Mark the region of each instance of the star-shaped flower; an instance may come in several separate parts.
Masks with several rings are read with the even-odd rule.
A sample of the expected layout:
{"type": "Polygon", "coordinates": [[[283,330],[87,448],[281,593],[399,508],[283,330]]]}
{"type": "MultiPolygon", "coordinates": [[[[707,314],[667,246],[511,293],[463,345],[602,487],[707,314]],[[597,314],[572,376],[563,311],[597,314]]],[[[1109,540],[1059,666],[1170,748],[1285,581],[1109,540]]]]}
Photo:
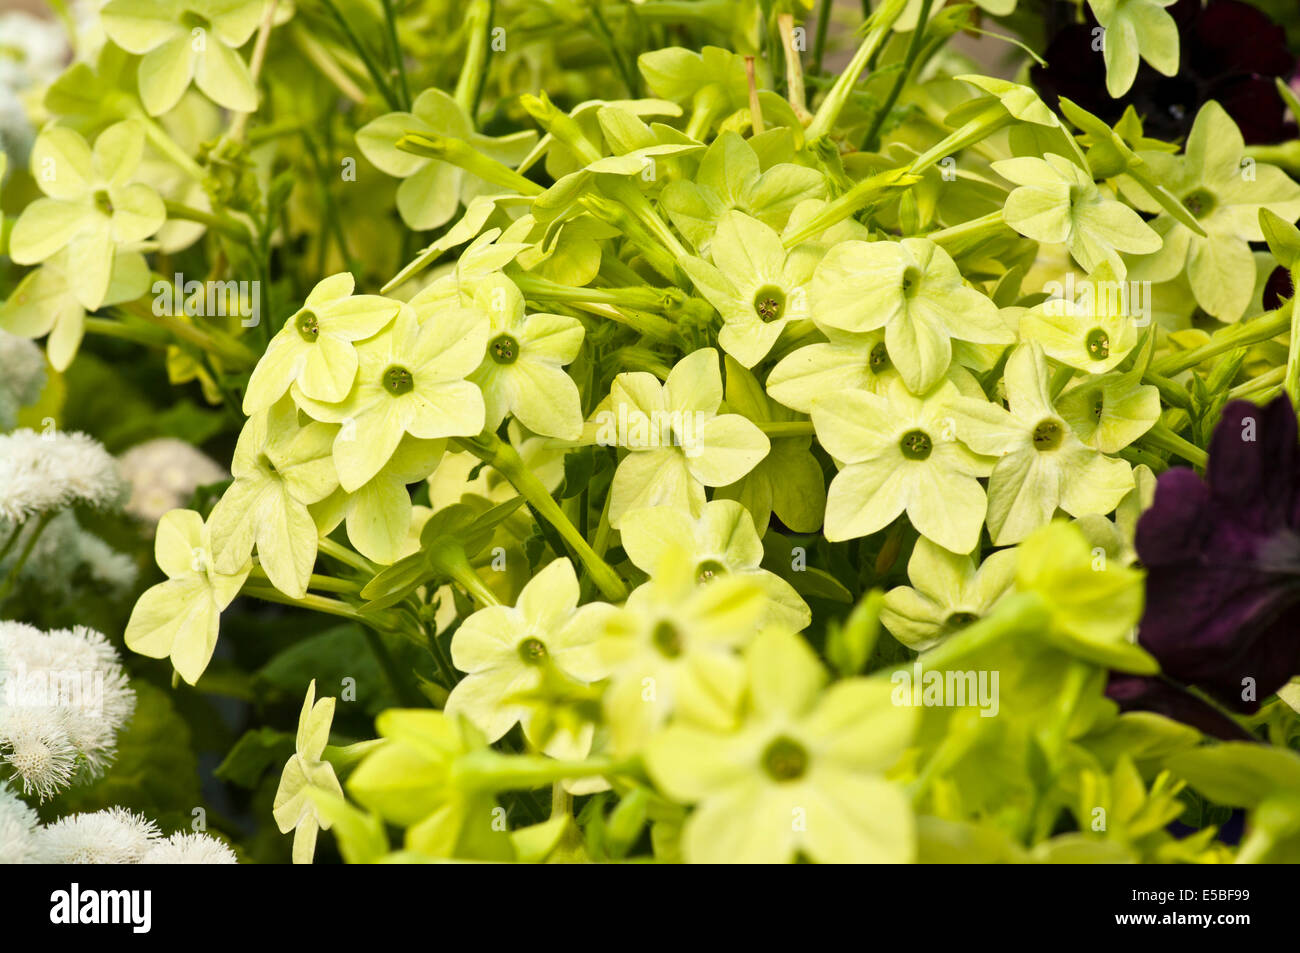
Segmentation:
{"type": "Polygon", "coordinates": [[[722,213],[710,248],[712,264],[698,258],[688,258],[680,263],[699,291],[719,312],[724,322],[717,340],[724,350],[746,367],[751,367],[766,355],[789,322],[808,319],[808,286],[822,249],[806,243],[787,252],[778,233],[767,225],[740,212],[732,210],[722,213]]]}
{"type": "Polygon", "coordinates": [[[1131,208],[1104,193],[1089,174],[1069,159],[1051,152],[1043,157],[1023,156],[993,163],[993,171],[1019,186],[1008,195],[1002,212],[1007,224],[1024,236],[1045,243],[1064,243],[1081,267],[1092,272],[1107,263],[1116,275],[1125,275],[1125,268],[1119,253],[1146,254],[1160,250],[1161,237],[1131,208]]]}
{"type": "MultiPolygon", "coordinates": [[[[1258,218],[1263,206],[1290,222],[1300,216],[1300,187],[1279,168],[1247,158],[1240,130],[1217,102],[1209,101],[1200,109],[1181,157],[1151,151],[1139,153],[1150,168],[1152,178],[1166,186],[1195,217],[1206,234],[1202,237],[1164,211],[1152,224],[1164,240],[1161,250],[1131,263],[1130,278],[1160,282],[1175,278],[1186,268],[1196,302],[1214,317],[1227,322],[1239,321],[1249,305],[1256,281],[1250,243],[1264,240],[1258,218]]],[[[1144,212],[1161,212],[1161,206],[1129,177],[1119,180],[1125,196],[1144,212]]]]}
{"type": "Polygon", "coordinates": [[[436,88],[429,88],[417,96],[410,112],[392,112],[374,120],[357,131],[357,143],[366,159],[385,173],[403,180],[397,191],[397,205],[403,220],[409,228],[421,231],[436,228],[449,221],[461,205],[484,193],[487,187],[479,178],[450,163],[402,151],[396,147],[397,141],[408,134],[450,137],[464,141],[494,160],[513,166],[522,160],[537,138],[531,131],[494,138],[480,134],[452,96],[436,88]]]}
{"type": "Polygon", "coordinates": [[[404,305],[390,329],[356,345],[359,366],[356,384],[341,403],[328,403],[308,398],[295,387],[294,398],[311,417],[326,422],[342,424],[332,448],[341,486],[349,493],[360,488],[388,462],[405,434],[422,439],[475,435],[483,430],[485,418],[484,400],[478,388],[464,379],[481,363],[488,338],[488,324],[482,315],[474,309],[447,310],[430,317],[420,324],[412,307],[404,305]]]}
{"type": "Polygon", "coordinates": [[[332,765],[321,758],[328,741],[336,700],[333,696],[315,700],[316,684],[314,678],[308,687],[298,724],[295,753],[286,763],[273,804],[273,815],[281,834],[294,830],[293,859],[294,864],[310,864],[313,858],[318,830],[330,828],[331,822],[320,814],[311,796],[313,789],[342,798],[343,792],[332,765]]]}
{"type": "Polygon", "coordinates": [[[136,603],[126,627],[125,642],[132,651],[154,658],[170,658],[178,674],[189,684],[195,684],[211,659],[218,636],[220,612],[235,598],[251,570],[251,559],[247,559],[230,574],[215,570],[209,531],[198,513],[190,510],[172,510],[159,521],[155,542],[155,560],[169,579],[146,590],[136,603]]]}
{"type": "Polygon", "coordinates": [[[9,241],[9,255],[17,264],[37,264],[66,249],[65,269],[77,275],[71,291],[84,309],[93,311],[103,305],[108,297],[117,246],[141,242],[162,226],[167,218],[162,200],[150,186],[131,181],[139,166],[144,146],[144,131],[137,121],[125,121],[108,127],[99,135],[92,150],[78,133],[66,127],[52,126],[43,131],[32,148],[31,174],[45,195],[26,206],[14,225],[9,241]]]}
{"type": "Polygon", "coordinates": [[[905,511],[919,533],[955,553],[969,553],[977,545],[986,510],[986,495],[977,478],[988,475],[994,461],[974,454],[967,444],[972,436],[987,427],[976,417],[983,403],[963,396],[947,380],[923,398],[913,395],[898,381],[885,397],[861,391],[829,396],[813,403],[812,420],[821,444],[842,466],[828,489],[825,534],[832,542],[877,533],[905,511]]]}
{"type": "Polygon", "coordinates": [[[216,103],[236,112],[252,112],[258,108],[257,90],[248,67],[236,51],[249,40],[263,18],[266,0],[112,0],[102,11],[102,24],[110,39],[129,53],[140,55],[138,78],[141,99],[150,115],[161,115],[175,106],[191,82],[216,103]]]}
{"type": "Polygon", "coordinates": [[[980,344],[1010,344],[1015,336],[1002,320],[996,305],[982,293],[964,284],[960,271],[948,253],[928,239],[906,238],[900,241],[844,241],[830,250],[816,268],[811,285],[811,317],[820,327],[862,333],[884,327],[887,353],[910,391],[924,394],[945,374],[953,358],[953,339],[980,344]]]}
{"type": "Polygon", "coordinates": [[[975,556],[954,554],[923,538],[919,539],[908,563],[908,576],[911,586],[898,586],[886,593],[881,612],[881,622],[901,642],[918,651],[924,651],[985,615],[1009,589],[1014,577],[1016,563],[1014,548],[992,552],[978,565],[975,556]]]}
{"type": "Polygon", "coordinates": [[[1056,409],[1049,392],[1050,380],[1042,350],[1035,342],[1018,346],[1007,361],[1004,379],[1010,413],[988,404],[975,410],[988,427],[972,429],[966,439],[974,451],[999,457],[990,477],[988,489],[988,527],[995,546],[1019,542],[1036,528],[1049,522],[1058,507],[1073,516],[1110,513],[1135,484],[1131,468],[1125,460],[1108,457],[1083,443],[1056,409]]]}
{"type": "Polygon", "coordinates": [[[250,415],[270,407],[295,383],[303,397],[336,404],[348,396],[356,381],[358,362],[354,342],[374,336],[394,319],[401,307],[400,302],[375,295],[353,295],[354,279],[350,273],[338,273],[320,281],[309,294],[302,308],[288,319],[272,340],[252,373],[243,403],[244,414],[250,415]]]}
{"type": "Polygon", "coordinates": [[[671,370],[664,385],[647,372],[620,373],[612,382],[610,395],[595,415],[596,442],[630,450],[618,465],[611,488],[610,523],[617,529],[625,513],[647,506],[673,505],[698,515],[705,501],[704,486],[727,486],[751,471],[770,451],[769,439],[751,422],[738,414],[718,414],[724,395],[716,350],[704,348],[687,355],[671,370]]]}
{"type": "MultiPolygon", "coordinates": [[[[468,379],[479,386],[486,404],[486,425],[495,430],[509,413],[536,434],[572,440],[581,435],[583,421],[581,402],[577,386],[562,367],[574,360],[581,348],[584,332],[581,322],[572,317],[543,313],[525,314],[525,300],[515,285],[507,278],[498,274],[478,282],[473,297],[477,307],[489,316],[490,328],[485,360],[468,379]]],[[[421,313],[418,302],[412,304],[421,313]]]]}
{"type": "Polygon", "coordinates": [[[692,863],[786,863],[801,855],[826,863],[897,863],[912,860],[915,849],[914,822],[907,794],[883,776],[902,755],[916,727],[916,709],[893,704],[889,682],[862,678],[848,679],[826,689],[827,675],[809,647],[799,636],[771,629],[757,638],[746,652],[747,700],[744,724],[730,733],[676,722],[653,739],[645,757],[650,776],[671,798],[696,805],[683,830],[683,856],[692,863]]]}
{"type": "Polygon", "coordinates": [[[289,596],[303,597],[317,553],[318,531],[307,507],[328,497],[338,486],[331,449],[338,428],[314,421],[299,427],[297,409],[287,396],[268,409],[250,418],[241,432],[230,467],[234,480],[210,513],[209,523],[217,569],[228,572],[246,561],[256,543],[260,566],[274,586],[289,596]]]}
{"type": "Polygon", "coordinates": [[[455,632],[451,646],[453,664],[468,675],[453,688],[444,709],[451,718],[463,714],[482,731],[488,743],[495,742],[518,722],[531,743],[554,757],[581,759],[589,752],[595,727],[591,721],[549,732],[549,737],[539,730],[544,724],[537,707],[526,699],[540,690],[548,677],[591,683],[608,675],[608,667],[595,646],[613,607],[599,602],[578,608],[579,584],[571,562],[565,557],[551,562],[524,586],[514,607],[492,606],[473,613],[455,632]]]}
{"type": "Polygon", "coordinates": [[[789,583],[760,565],[764,550],[749,513],[741,504],[731,500],[715,500],[704,505],[701,515],[695,518],[675,507],[655,507],[633,511],[624,518],[620,534],[622,544],[633,564],[647,573],[652,572],[670,550],[685,556],[694,567],[696,579],[702,586],[728,574],[750,577],[766,594],[769,602],[764,617],[772,623],[797,631],[808,626],[812,619],[808,607],[789,583]]]}

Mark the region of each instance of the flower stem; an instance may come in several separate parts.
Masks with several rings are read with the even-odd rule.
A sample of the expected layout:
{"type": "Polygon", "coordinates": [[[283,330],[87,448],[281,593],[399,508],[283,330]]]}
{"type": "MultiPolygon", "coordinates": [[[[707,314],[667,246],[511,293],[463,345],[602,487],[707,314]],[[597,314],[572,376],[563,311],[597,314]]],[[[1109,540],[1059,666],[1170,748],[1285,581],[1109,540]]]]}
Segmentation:
{"type": "Polygon", "coordinates": [[[509,167],[475,149],[462,140],[450,137],[408,133],[397,140],[396,147],[402,151],[417,155],[433,158],[455,165],[488,182],[528,196],[539,196],[546,190],[509,167]]]}
{"type": "Polygon", "coordinates": [[[1145,435],[1141,438],[1143,442],[1162,450],[1172,453],[1203,470],[1208,462],[1208,453],[1177,434],[1162,422],[1157,421],[1145,435]]]}
{"type": "Polygon", "coordinates": [[[910,38],[904,59],[902,68],[897,75],[889,93],[874,117],[868,133],[862,145],[863,151],[875,151],[879,145],[880,130],[897,100],[905,84],[914,70],[928,24],[929,15],[934,0],[922,0],[918,20],[910,38]]]}
{"type": "Polygon", "coordinates": [[[1293,299],[1289,299],[1276,310],[1264,314],[1252,320],[1230,326],[1216,333],[1210,341],[1198,347],[1168,355],[1152,362],[1151,367],[1156,373],[1170,376],[1192,368],[1203,361],[1236,348],[1269,340],[1290,330],[1292,321],[1293,299]]]}
{"type": "MultiPolygon", "coordinates": [[[[848,65],[840,75],[819,107],[805,133],[806,139],[812,141],[831,134],[862,72],[890,34],[893,25],[907,5],[899,0],[888,0],[871,16],[874,20],[863,42],[848,65]]],[[[828,20],[830,3],[823,7],[823,17],[828,20]]],[[[820,69],[820,53],[814,67],[820,69]]]]}
{"type": "Polygon", "coordinates": [[[7,599],[16,583],[22,570],[33,550],[38,539],[46,527],[56,514],[56,510],[47,510],[40,515],[35,526],[25,542],[16,559],[0,586],[0,605],[7,599]]]}
{"type": "Polygon", "coordinates": [[[466,35],[466,53],[453,95],[455,100],[475,128],[474,111],[484,82],[489,51],[489,29],[491,10],[487,0],[474,0],[467,8],[463,22],[466,35]]]}
{"type": "Polygon", "coordinates": [[[572,549],[604,596],[612,601],[621,601],[627,597],[627,586],[614,570],[592,548],[565,514],[550,492],[529,470],[514,448],[486,430],[476,438],[462,438],[457,441],[461,446],[500,472],[515,488],[539,517],[546,520],[572,549]]]}

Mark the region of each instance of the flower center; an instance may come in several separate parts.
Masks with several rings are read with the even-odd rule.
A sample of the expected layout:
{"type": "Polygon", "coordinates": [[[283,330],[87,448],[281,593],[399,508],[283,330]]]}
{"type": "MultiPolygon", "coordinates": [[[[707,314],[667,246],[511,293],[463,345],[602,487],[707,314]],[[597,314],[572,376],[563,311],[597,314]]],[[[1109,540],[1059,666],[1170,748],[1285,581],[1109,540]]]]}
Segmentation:
{"type": "Polygon", "coordinates": [[[1032,439],[1034,448],[1041,452],[1056,450],[1060,445],[1063,438],[1063,432],[1061,423],[1053,419],[1047,419],[1040,422],[1033,430],[1032,439]]]}
{"type": "Polygon", "coordinates": [[[301,338],[308,343],[315,343],[320,335],[319,319],[312,311],[305,309],[299,313],[295,321],[295,326],[301,338]]]}
{"type": "Polygon", "coordinates": [[[910,460],[921,461],[925,460],[930,456],[933,447],[931,439],[928,434],[920,430],[913,430],[904,434],[900,441],[900,447],[904,457],[910,460]]]}
{"type": "Polygon", "coordinates": [[[797,780],[806,773],[809,759],[806,749],[796,741],[785,736],[779,736],[768,745],[762,757],[763,767],[772,779],[782,783],[797,780]]]}
{"type": "Polygon", "coordinates": [[[1196,189],[1183,198],[1183,205],[1198,219],[1208,215],[1215,207],[1216,201],[1213,195],[1205,189],[1196,189]]]}
{"type": "Polygon", "coordinates": [[[904,296],[911,299],[918,291],[920,287],[922,278],[922,273],[920,269],[914,265],[910,265],[904,271],[902,278],[901,289],[904,296]]]}
{"type": "Polygon", "coordinates": [[[492,340],[489,346],[489,354],[497,364],[506,365],[514,363],[518,358],[520,349],[517,340],[508,334],[501,334],[492,340]]]}
{"type": "Polygon", "coordinates": [[[681,633],[671,622],[664,620],[656,624],[652,634],[652,642],[661,654],[667,658],[676,658],[681,655],[683,647],[681,633]]]}
{"type": "Polygon", "coordinates": [[[1104,406],[1104,398],[1102,394],[1098,392],[1093,405],[1093,412],[1094,416],[1098,421],[1102,418],[1104,406]]]}
{"type": "Polygon", "coordinates": [[[770,322],[779,319],[783,314],[786,302],[786,296],[780,288],[772,285],[766,285],[759,289],[754,296],[753,305],[756,314],[765,322],[770,322]]]}
{"type": "Polygon", "coordinates": [[[1085,346],[1090,357],[1095,360],[1105,360],[1109,355],[1109,338],[1106,332],[1099,328],[1094,328],[1086,335],[1085,346]]]}
{"type": "Polygon", "coordinates": [[[521,659],[526,665],[535,666],[541,665],[546,659],[549,651],[541,640],[534,637],[529,637],[521,641],[518,646],[518,653],[521,659]]]}
{"type": "Polygon", "coordinates": [[[944,623],[944,627],[945,631],[952,632],[962,629],[976,621],[979,617],[974,613],[963,611],[960,611],[949,614],[944,623]]]}
{"type": "Polygon", "coordinates": [[[276,466],[271,459],[264,453],[259,456],[258,463],[259,467],[273,475],[278,473],[276,466]]]}
{"type": "Polygon", "coordinates": [[[392,396],[399,396],[410,392],[413,388],[413,374],[407,369],[399,365],[392,365],[386,369],[383,375],[383,386],[392,396]]]}
{"type": "Polygon", "coordinates": [[[868,359],[868,367],[872,374],[880,374],[887,370],[891,364],[887,349],[884,342],[878,342],[871,350],[868,359]]]}
{"type": "Polygon", "coordinates": [[[697,582],[702,584],[710,581],[717,576],[726,573],[726,568],[720,561],[709,559],[701,562],[698,566],[696,572],[697,582]]]}
{"type": "Polygon", "coordinates": [[[103,214],[107,216],[112,216],[114,211],[110,196],[106,190],[98,190],[94,195],[94,203],[97,209],[103,214]]]}
{"type": "Polygon", "coordinates": [[[209,29],[210,25],[208,20],[198,13],[191,10],[187,10],[181,15],[180,20],[182,26],[187,30],[192,31],[196,29],[205,30],[209,29]]]}

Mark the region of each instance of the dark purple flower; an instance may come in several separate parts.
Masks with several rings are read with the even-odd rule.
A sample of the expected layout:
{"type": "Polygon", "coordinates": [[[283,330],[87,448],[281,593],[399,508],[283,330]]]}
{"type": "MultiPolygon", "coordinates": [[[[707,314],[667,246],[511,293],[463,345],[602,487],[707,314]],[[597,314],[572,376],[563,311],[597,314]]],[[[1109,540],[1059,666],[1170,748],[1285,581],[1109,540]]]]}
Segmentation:
{"type": "Polygon", "coordinates": [[[1138,641],[1159,660],[1164,673],[1177,681],[1202,688],[1235,710],[1252,711],[1300,669],[1300,456],[1296,416],[1288,399],[1282,395],[1263,408],[1242,400],[1227,404],[1210,446],[1206,481],[1188,468],[1169,469],[1159,477],[1154,503],[1137,524],[1136,549],[1147,570],[1146,605],[1138,641]],[[1253,679],[1254,697],[1243,698],[1246,680],[1253,679]]]}
{"type": "Polygon", "coordinates": [[[1216,99],[1237,123],[1247,144],[1274,143],[1293,137],[1295,129],[1287,123],[1285,105],[1274,86],[1274,77],[1290,77],[1297,63],[1287,47],[1285,31],[1254,6],[1235,0],[1213,0],[1202,8],[1201,0],[1181,0],[1167,9],[1178,25],[1180,44],[1179,72],[1167,78],[1142,61],[1132,89],[1121,99],[1111,99],[1106,90],[1103,54],[1093,49],[1096,21],[1088,10],[1085,22],[1066,26],[1052,38],[1044,57],[1049,65],[1031,70],[1032,80],[1053,106],[1061,95],[1114,124],[1127,106],[1132,103],[1144,123],[1145,135],[1172,141],[1184,138],[1202,104],[1216,99]]]}

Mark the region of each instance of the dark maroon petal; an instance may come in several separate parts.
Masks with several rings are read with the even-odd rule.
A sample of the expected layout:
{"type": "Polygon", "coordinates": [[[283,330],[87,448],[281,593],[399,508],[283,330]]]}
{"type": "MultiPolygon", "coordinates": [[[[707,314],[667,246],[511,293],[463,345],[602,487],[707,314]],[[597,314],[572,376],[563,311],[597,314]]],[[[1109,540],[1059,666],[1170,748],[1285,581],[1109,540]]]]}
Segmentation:
{"type": "Polygon", "coordinates": [[[1267,310],[1272,310],[1281,306],[1283,300],[1291,298],[1294,293],[1288,269],[1279,265],[1269,274],[1263,294],[1263,305],[1267,310]]]}
{"type": "Polygon", "coordinates": [[[1182,52],[1196,72],[1207,78],[1218,75],[1251,74],[1265,76],[1283,76],[1291,74],[1296,61],[1287,49],[1285,31],[1262,12],[1251,5],[1233,0],[1215,0],[1205,7],[1184,41],[1186,47],[1182,52]]]}
{"type": "Polygon", "coordinates": [[[1292,138],[1296,128],[1288,123],[1285,103],[1276,89],[1274,79],[1258,76],[1234,75],[1211,83],[1205,89],[1204,98],[1218,101],[1237,124],[1247,145],[1273,143],[1292,138]]]}
{"type": "Polygon", "coordinates": [[[1288,399],[1282,395],[1262,408],[1248,401],[1233,401],[1225,406],[1211,442],[1207,478],[1215,501],[1226,508],[1254,513],[1256,526],[1263,520],[1275,521],[1274,526],[1284,525],[1289,518],[1290,504],[1297,478],[1297,421],[1288,399]]]}
{"type": "Polygon", "coordinates": [[[1210,736],[1226,741],[1257,740],[1240,725],[1200,698],[1169,683],[1161,678],[1127,675],[1111,673],[1105,694],[1118,704],[1122,711],[1147,711],[1156,713],[1190,726],[1210,736]]]}
{"type": "Polygon", "coordinates": [[[1174,467],[1158,477],[1153,505],[1140,517],[1136,530],[1135,544],[1141,562],[1150,569],[1168,563],[1181,563],[1187,559],[1189,552],[1200,550],[1199,542],[1208,528],[1204,516],[1210,500],[1210,489],[1192,469],[1174,467]]]}

